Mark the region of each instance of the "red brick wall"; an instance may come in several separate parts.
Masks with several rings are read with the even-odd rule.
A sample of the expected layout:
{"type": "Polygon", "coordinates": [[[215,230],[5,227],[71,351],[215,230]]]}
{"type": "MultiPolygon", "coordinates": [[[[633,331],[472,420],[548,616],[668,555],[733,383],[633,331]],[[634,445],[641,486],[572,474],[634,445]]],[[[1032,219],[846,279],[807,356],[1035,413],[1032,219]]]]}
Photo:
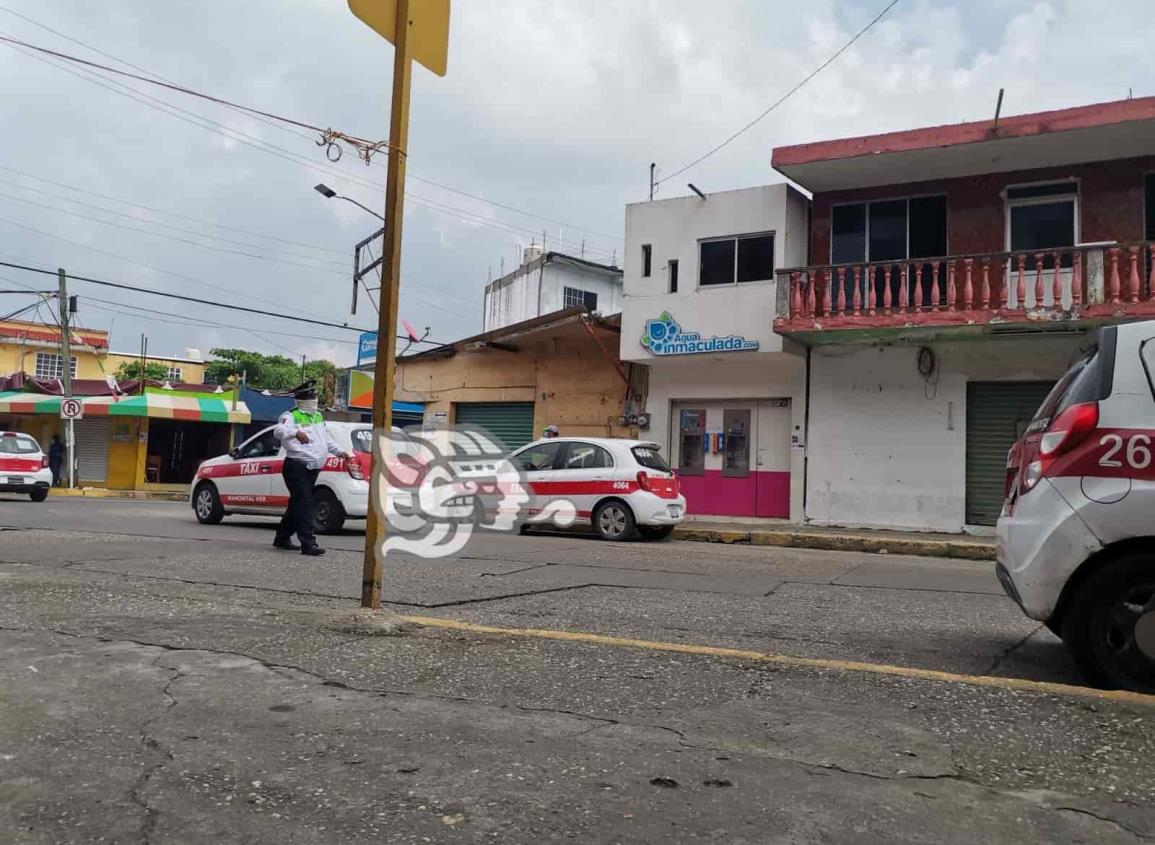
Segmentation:
{"type": "Polygon", "coordinates": [[[1082,242],[1142,240],[1144,235],[1143,173],[1155,170],[1155,156],[1149,157],[927,182],[900,184],[872,188],[820,193],[813,196],[811,231],[811,264],[829,263],[831,205],[840,203],[895,198],[924,194],[947,194],[948,253],[955,255],[1005,250],[1004,200],[1000,194],[1008,185],[1075,178],[1080,180],[1080,237],[1082,242]]]}

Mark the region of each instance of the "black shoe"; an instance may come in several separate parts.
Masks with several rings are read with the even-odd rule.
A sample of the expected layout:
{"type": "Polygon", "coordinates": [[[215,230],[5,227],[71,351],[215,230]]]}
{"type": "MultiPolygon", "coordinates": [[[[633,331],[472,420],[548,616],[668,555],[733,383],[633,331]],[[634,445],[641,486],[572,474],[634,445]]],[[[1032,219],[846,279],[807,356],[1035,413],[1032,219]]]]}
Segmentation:
{"type": "Polygon", "coordinates": [[[293,543],[291,539],[284,540],[276,539],[273,544],[275,548],[284,550],[295,551],[300,551],[302,547],[294,543],[293,543]]]}
{"type": "Polygon", "coordinates": [[[309,556],[323,556],[326,550],[316,545],[311,546],[303,547],[301,550],[302,555],[309,556]]]}

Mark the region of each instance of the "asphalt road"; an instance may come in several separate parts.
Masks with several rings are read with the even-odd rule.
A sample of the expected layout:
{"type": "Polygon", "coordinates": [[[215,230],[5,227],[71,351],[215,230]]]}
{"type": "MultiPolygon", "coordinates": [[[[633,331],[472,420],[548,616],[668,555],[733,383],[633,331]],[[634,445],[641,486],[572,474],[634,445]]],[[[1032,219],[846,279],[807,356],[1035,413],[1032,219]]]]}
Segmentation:
{"type": "Polygon", "coordinates": [[[271,550],[272,520],[239,517],[205,528],[185,505],[70,499],[34,503],[0,498],[0,828],[15,832],[13,842],[417,842],[660,842],[1123,842],[1155,837],[1155,703],[1038,683],[1080,683],[1060,643],[1003,597],[988,563],[678,542],[611,544],[576,535],[479,535],[461,555],[433,562],[398,553],[388,562],[384,595],[393,610],[442,620],[389,638],[358,635],[339,622],[360,595],[360,532],[325,539],[331,554],[317,560],[271,550]]]}

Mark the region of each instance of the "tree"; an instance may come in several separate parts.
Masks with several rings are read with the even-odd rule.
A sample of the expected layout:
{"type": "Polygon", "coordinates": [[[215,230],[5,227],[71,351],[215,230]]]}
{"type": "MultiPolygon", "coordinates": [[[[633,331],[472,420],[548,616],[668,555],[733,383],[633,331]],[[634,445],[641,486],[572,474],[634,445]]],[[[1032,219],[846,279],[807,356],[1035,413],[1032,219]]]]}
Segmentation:
{"type": "Polygon", "coordinates": [[[252,351],[232,348],[214,348],[209,351],[213,357],[206,365],[206,380],[212,383],[229,384],[231,378],[244,375],[248,387],[260,390],[281,391],[293,389],[305,379],[316,379],[321,406],[331,406],[335,395],[336,379],[339,370],[333,363],[325,360],[310,361],[305,364],[303,380],[301,364],[285,356],[267,355],[252,351]]]}
{"type": "MultiPolygon", "coordinates": [[[[121,364],[114,375],[118,382],[132,381],[140,379],[141,361],[129,361],[121,364]]],[[[157,362],[147,361],[144,370],[146,380],[163,381],[167,379],[168,371],[167,367],[157,362]]]]}

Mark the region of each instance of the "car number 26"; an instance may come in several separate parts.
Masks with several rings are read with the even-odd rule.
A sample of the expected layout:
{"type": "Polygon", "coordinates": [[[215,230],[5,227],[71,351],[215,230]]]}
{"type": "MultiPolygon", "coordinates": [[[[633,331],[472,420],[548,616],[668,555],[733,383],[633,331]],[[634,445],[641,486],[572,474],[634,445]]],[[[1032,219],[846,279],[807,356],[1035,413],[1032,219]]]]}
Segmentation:
{"type": "Polygon", "coordinates": [[[1123,437],[1117,434],[1107,434],[1101,438],[1100,445],[1108,447],[1098,463],[1101,467],[1120,468],[1125,464],[1118,457],[1122,451],[1128,466],[1135,469],[1145,469],[1152,463],[1152,455],[1150,447],[1151,440],[1149,436],[1140,434],[1132,436],[1125,441],[1123,437]]]}

